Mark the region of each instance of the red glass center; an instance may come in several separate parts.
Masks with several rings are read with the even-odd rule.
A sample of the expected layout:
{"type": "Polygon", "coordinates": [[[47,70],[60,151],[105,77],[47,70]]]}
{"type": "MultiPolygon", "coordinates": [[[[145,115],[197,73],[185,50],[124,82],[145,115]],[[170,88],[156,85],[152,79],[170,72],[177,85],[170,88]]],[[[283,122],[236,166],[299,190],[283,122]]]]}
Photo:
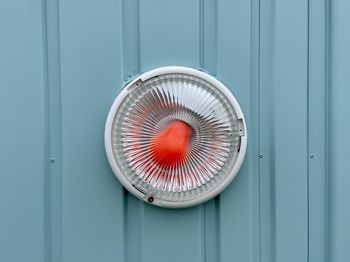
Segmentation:
{"type": "Polygon", "coordinates": [[[181,162],[185,161],[187,155],[189,150],[191,137],[193,132],[192,128],[187,124],[182,121],[176,120],[169,124],[163,131],[154,137],[152,141],[151,154],[153,160],[159,164],[164,166],[168,166],[176,162],[181,162]]]}

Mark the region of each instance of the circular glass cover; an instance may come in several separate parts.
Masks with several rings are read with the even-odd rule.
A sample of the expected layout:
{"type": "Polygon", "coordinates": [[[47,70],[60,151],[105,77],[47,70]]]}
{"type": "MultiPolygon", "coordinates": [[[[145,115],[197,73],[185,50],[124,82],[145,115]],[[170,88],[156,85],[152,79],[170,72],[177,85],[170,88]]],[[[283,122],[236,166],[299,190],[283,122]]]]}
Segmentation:
{"type": "Polygon", "coordinates": [[[109,117],[111,122],[106,131],[106,145],[112,155],[109,159],[114,171],[121,182],[138,197],[154,204],[172,207],[181,207],[188,206],[202,202],[220,193],[235,176],[242,162],[245,153],[246,139],[245,123],[238,104],[231,93],[218,81],[202,72],[195,70],[185,71],[167,70],[163,73],[143,80],[139,77],[124,89],[117,103],[112,109],[109,117]],[[216,81],[220,84],[220,88],[214,85],[216,81]],[[241,146],[244,139],[244,151],[241,146]],[[209,77],[199,77],[203,74],[209,77]]]}

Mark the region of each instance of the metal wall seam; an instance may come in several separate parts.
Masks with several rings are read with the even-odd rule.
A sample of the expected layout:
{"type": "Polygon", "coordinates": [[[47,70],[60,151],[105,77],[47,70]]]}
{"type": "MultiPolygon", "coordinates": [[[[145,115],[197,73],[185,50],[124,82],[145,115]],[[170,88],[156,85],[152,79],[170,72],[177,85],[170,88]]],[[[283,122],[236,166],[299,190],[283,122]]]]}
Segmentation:
{"type": "Polygon", "coordinates": [[[49,223],[48,234],[51,236],[48,242],[50,246],[50,261],[55,262],[63,261],[62,238],[62,153],[62,142],[61,119],[61,97],[60,64],[60,51],[59,6],[58,1],[42,1],[45,3],[44,18],[46,22],[46,54],[48,101],[49,143],[49,151],[48,162],[50,162],[49,182],[47,190],[49,195],[48,198],[49,203],[48,210],[49,223]]]}
{"type": "MultiPolygon", "coordinates": [[[[121,34],[122,44],[122,72],[121,72],[124,82],[119,84],[121,88],[134,77],[140,73],[140,37],[139,18],[140,14],[139,10],[140,6],[139,0],[122,0],[121,16],[122,18],[122,30],[121,34]]],[[[124,188],[123,187],[124,195],[124,228],[125,250],[125,262],[139,261],[143,262],[143,226],[144,228],[143,219],[143,202],[137,199],[124,188]]]]}
{"type": "Polygon", "coordinates": [[[325,243],[326,225],[326,196],[325,185],[326,177],[325,166],[326,160],[325,156],[326,124],[326,111],[325,107],[326,95],[326,18],[326,1],[313,0],[309,0],[309,42],[308,65],[309,82],[308,101],[308,123],[309,163],[308,167],[309,185],[308,201],[309,215],[308,221],[309,233],[309,262],[321,262],[326,261],[325,251],[326,249],[325,243]]]}
{"type": "MultiPolygon", "coordinates": [[[[199,19],[200,17],[199,26],[200,37],[199,48],[199,64],[201,69],[214,76],[216,75],[217,65],[217,12],[217,1],[209,1],[199,0],[199,12],[200,10],[199,19]]],[[[203,250],[203,261],[220,261],[220,255],[219,251],[220,241],[219,233],[220,235],[219,214],[219,208],[220,196],[217,196],[216,198],[202,205],[203,213],[202,212],[203,222],[203,239],[204,243],[203,250]]]]}

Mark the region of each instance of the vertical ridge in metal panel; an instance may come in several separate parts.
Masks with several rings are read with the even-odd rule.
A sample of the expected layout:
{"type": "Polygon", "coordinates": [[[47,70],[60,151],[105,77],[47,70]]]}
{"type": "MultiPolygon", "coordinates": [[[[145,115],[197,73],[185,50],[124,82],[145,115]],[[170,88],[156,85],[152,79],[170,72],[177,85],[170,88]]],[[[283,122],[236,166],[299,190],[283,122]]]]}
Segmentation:
{"type": "Polygon", "coordinates": [[[325,45],[325,74],[324,78],[325,82],[325,96],[324,105],[325,123],[324,143],[325,174],[325,184],[324,188],[325,194],[325,226],[324,230],[325,234],[325,261],[331,261],[330,251],[330,229],[329,225],[330,217],[330,200],[329,198],[330,194],[329,189],[330,183],[330,179],[329,175],[331,171],[330,168],[330,132],[331,131],[330,124],[330,93],[331,77],[330,73],[331,63],[331,6],[331,0],[325,0],[325,13],[324,11],[325,19],[325,39],[324,37],[325,45]]]}
{"type": "Polygon", "coordinates": [[[334,1],[327,1],[327,46],[327,139],[327,177],[328,175],[327,192],[328,199],[327,208],[327,242],[327,246],[328,252],[326,261],[339,262],[349,260],[350,254],[349,244],[350,242],[350,230],[349,226],[350,214],[349,204],[350,194],[350,178],[349,174],[350,166],[349,156],[350,146],[350,123],[349,118],[350,106],[349,102],[350,98],[350,90],[349,86],[350,80],[350,63],[349,59],[350,55],[350,37],[349,33],[350,21],[349,13],[350,7],[350,1],[346,0],[338,0],[334,1]]]}
{"type": "Polygon", "coordinates": [[[50,261],[55,262],[62,261],[63,257],[62,256],[62,152],[61,117],[61,97],[60,74],[60,50],[59,23],[59,10],[58,1],[44,1],[45,3],[46,26],[47,70],[47,76],[49,108],[49,152],[48,161],[50,161],[50,182],[49,186],[50,190],[50,229],[50,261]]]}
{"type": "MultiPolygon", "coordinates": [[[[209,1],[199,0],[199,27],[200,25],[199,61],[200,68],[208,72],[212,75],[216,75],[217,67],[216,63],[217,59],[217,1],[215,0],[209,1]]],[[[220,237],[218,236],[219,232],[219,221],[217,217],[219,213],[218,206],[220,197],[219,196],[214,199],[201,205],[202,211],[203,228],[204,232],[203,237],[204,238],[203,249],[204,261],[220,261],[220,258],[218,250],[220,237]]]]}
{"type": "Polygon", "coordinates": [[[308,196],[309,202],[309,262],[322,262],[326,261],[326,235],[326,217],[325,172],[325,130],[326,124],[325,120],[326,76],[326,60],[326,45],[325,41],[326,37],[326,1],[310,0],[309,3],[309,56],[308,54],[309,67],[308,125],[309,129],[308,139],[309,145],[309,192],[308,196]]]}
{"type": "MultiPolygon", "coordinates": [[[[251,109],[250,105],[251,95],[250,91],[251,85],[251,49],[250,45],[251,39],[251,1],[218,1],[217,38],[217,77],[229,86],[234,94],[239,100],[244,111],[249,124],[251,120],[251,109]]],[[[251,225],[250,221],[251,207],[250,181],[252,174],[249,161],[251,152],[248,150],[244,163],[234,181],[220,196],[219,221],[221,229],[219,234],[220,240],[220,246],[219,253],[222,261],[228,261],[232,259],[232,253],[237,261],[250,261],[251,253],[251,249],[249,245],[251,242],[251,225]]],[[[250,149],[250,143],[248,143],[248,149],[250,149]]],[[[248,136],[250,138],[250,130],[248,136]]]]}
{"type": "Polygon", "coordinates": [[[201,68],[208,72],[212,75],[216,76],[217,64],[217,5],[217,1],[215,0],[208,1],[200,0],[199,4],[200,16],[200,35],[199,40],[200,38],[199,48],[200,52],[199,54],[200,64],[199,62],[201,68]]]}
{"type": "Polygon", "coordinates": [[[139,200],[131,194],[124,188],[124,222],[125,230],[124,234],[125,246],[125,261],[128,262],[138,261],[143,262],[142,250],[143,230],[143,202],[139,200]]]}
{"type": "Polygon", "coordinates": [[[260,261],[260,190],[259,186],[260,184],[259,153],[259,104],[260,88],[259,81],[260,77],[259,73],[260,53],[260,0],[251,0],[251,20],[250,18],[251,26],[251,37],[250,42],[251,48],[250,71],[250,77],[251,81],[250,86],[250,111],[251,109],[250,120],[248,123],[250,134],[249,132],[250,141],[248,150],[250,151],[249,157],[250,169],[251,174],[249,183],[250,199],[250,211],[251,231],[250,235],[251,257],[251,261],[260,261]]]}
{"type": "Polygon", "coordinates": [[[139,21],[139,0],[122,0],[122,36],[123,72],[123,76],[125,81],[129,81],[131,77],[141,72],[140,71],[140,44],[139,21]]]}
{"type": "MultiPolygon", "coordinates": [[[[267,225],[261,225],[263,235],[272,242],[261,250],[269,257],[263,257],[264,261],[307,261],[308,252],[307,247],[308,239],[307,180],[307,85],[307,2],[303,1],[285,2],[281,4],[274,1],[263,1],[264,10],[262,14],[263,29],[261,43],[264,47],[261,66],[262,87],[261,98],[261,148],[268,153],[261,160],[262,203],[266,209],[261,209],[264,214],[262,218],[267,225]],[[295,23],[291,23],[290,17],[296,17],[296,13],[298,17],[295,23]],[[293,221],[289,218],[293,213],[293,221]],[[287,132],[293,130],[293,133],[287,132]]],[[[266,241],[260,242],[265,245],[266,241]]]]}
{"type": "MultiPolygon", "coordinates": [[[[140,72],[140,52],[139,19],[139,0],[122,0],[122,53],[123,57],[122,66],[122,74],[124,81],[128,82],[132,77],[140,72]]],[[[124,188],[124,223],[125,227],[124,231],[125,247],[125,259],[127,262],[138,261],[143,261],[142,254],[143,239],[142,235],[143,229],[143,203],[137,199],[124,188]]],[[[122,85],[126,83],[121,83],[122,85]]]]}
{"type": "Polygon", "coordinates": [[[272,79],[272,73],[273,67],[272,63],[274,43],[273,40],[274,35],[273,24],[275,17],[275,2],[272,0],[260,0],[260,32],[259,47],[260,45],[259,78],[260,92],[259,99],[259,152],[262,157],[259,164],[260,178],[260,252],[261,262],[275,262],[275,234],[274,197],[275,193],[274,178],[275,171],[273,162],[275,157],[275,151],[272,142],[275,135],[274,129],[273,112],[274,114],[273,102],[274,96],[268,95],[274,93],[271,85],[272,79]]]}
{"type": "Polygon", "coordinates": [[[45,166],[44,189],[44,242],[45,240],[44,249],[45,249],[44,260],[51,261],[52,252],[51,251],[52,242],[51,231],[51,189],[50,154],[50,126],[49,101],[48,78],[48,61],[47,38],[47,5],[46,1],[42,1],[41,10],[42,27],[43,43],[43,76],[44,90],[43,95],[45,102],[44,114],[45,124],[45,137],[43,138],[45,142],[44,159],[45,166]]]}

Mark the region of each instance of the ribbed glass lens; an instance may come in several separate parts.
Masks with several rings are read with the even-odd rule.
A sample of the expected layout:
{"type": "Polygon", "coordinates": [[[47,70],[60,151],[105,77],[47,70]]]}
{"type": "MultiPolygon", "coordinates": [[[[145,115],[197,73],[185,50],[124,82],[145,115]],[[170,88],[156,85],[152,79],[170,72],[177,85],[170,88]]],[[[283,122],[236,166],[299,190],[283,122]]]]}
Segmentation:
{"type": "Polygon", "coordinates": [[[134,187],[145,194],[164,201],[186,201],[203,195],[220,184],[232,169],[235,164],[240,148],[241,126],[233,107],[221,91],[207,81],[191,75],[181,74],[166,74],[144,81],[138,81],[128,88],[129,92],[117,110],[112,127],[112,147],[115,159],[124,176],[134,187]]]}

